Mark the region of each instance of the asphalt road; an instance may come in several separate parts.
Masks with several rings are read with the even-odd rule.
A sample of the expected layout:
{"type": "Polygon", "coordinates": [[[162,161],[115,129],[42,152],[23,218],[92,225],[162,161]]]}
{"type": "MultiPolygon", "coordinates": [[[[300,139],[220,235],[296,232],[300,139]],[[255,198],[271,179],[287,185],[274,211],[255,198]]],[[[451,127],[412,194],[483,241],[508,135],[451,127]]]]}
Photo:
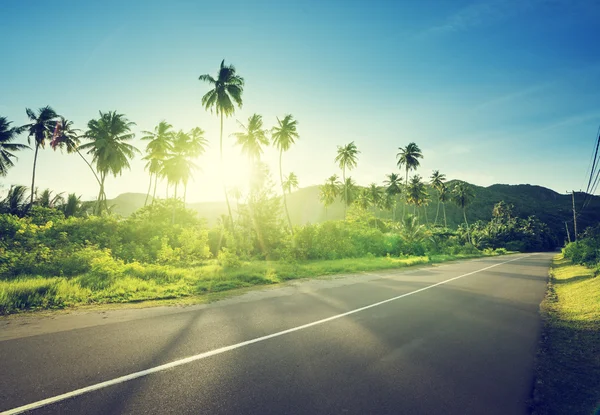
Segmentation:
{"type": "Polygon", "coordinates": [[[355,278],[344,284],[318,283],[297,284],[280,295],[255,296],[250,299],[192,310],[0,341],[0,413],[48,398],[196,355],[196,360],[108,386],[34,409],[33,414],[442,414],[526,414],[533,381],[533,367],[540,326],[538,308],[544,294],[550,253],[487,258],[409,271],[389,271],[355,278]],[[339,317],[306,327],[301,326],[335,316],[339,317]],[[298,329],[263,339],[269,335],[294,328],[298,329]],[[365,307],[370,307],[342,316],[338,316],[365,307]],[[237,345],[230,350],[220,348],[237,345]]]}

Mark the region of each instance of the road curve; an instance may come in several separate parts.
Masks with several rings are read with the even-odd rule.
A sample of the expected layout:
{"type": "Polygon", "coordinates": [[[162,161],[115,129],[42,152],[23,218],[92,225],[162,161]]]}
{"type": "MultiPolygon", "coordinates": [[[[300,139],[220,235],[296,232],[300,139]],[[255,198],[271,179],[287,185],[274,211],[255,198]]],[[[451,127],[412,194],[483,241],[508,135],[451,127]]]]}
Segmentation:
{"type": "Polygon", "coordinates": [[[17,413],[26,406],[100,383],[96,390],[63,398],[27,412],[35,414],[485,414],[526,414],[533,380],[533,364],[540,327],[538,308],[543,297],[551,253],[486,258],[412,270],[371,273],[350,279],[341,284],[299,283],[281,295],[255,296],[249,300],[130,320],[0,341],[0,413],[17,413]]]}

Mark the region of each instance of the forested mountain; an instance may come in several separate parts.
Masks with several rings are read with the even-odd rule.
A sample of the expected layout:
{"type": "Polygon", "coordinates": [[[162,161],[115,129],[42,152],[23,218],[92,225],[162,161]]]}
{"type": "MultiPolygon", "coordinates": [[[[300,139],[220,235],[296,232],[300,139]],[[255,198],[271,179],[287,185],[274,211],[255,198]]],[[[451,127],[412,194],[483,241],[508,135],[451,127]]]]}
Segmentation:
{"type": "MultiPolygon", "coordinates": [[[[493,206],[501,200],[514,205],[516,215],[525,218],[531,215],[535,215],[550,226],[561,240],[566,237],[565,222],[567,222],[571,232],[573,224],[572,202],[571,195],[558,193],[542,186],[496,184],[486,187],[474,186],[475,198],[467,209],[468,221],[490,220],[493,206]]],[[[310,186],[293,192],[287,197],[291,220],[295,224],[317,223],[330,219],[343,219],[343,204],[338,200],[326,210],[319,199],[319,186],[310,186]]],[[[576,193],[575,197],[579,230],[583,231],[587,226],[600,222],[600,197],[594,195],[587,206],[582,210],[585,193],[576,193]]],[[[125,193],[109,201],[109,206],[113,205],[113,212],[125,216],[142,207],[146,196],[138,193],[125,193]]],[[[206,218],[209,224],[214,224],[219,216],[227,213],[226,202],[204,202],[202,203],[190,203],[187,207],[198,212],[200,216],[206,218]]],[[[448,226],[454,228],[463,222],[462,211],[451,202],[446,202],[446,214],[448,226]]],[[[427,220],[432,223],[435,219],[437,208],[437,195],[435,190],[427,188],[431,201],[427,207],[427,220]]],[[[391,218],[392,212],[378,211],[376,216],[391,218]]],[[[399,204],[396,209],[396,217],[402,216],[403,205],[399,204]]],[[[439,208],[438,223],[443,223],[442,207],[439,208]]],[[[419,214],[425,223],[425,213],[422,208],[419,214]]],[[[412,212],[413,206],[406,206],[407,211],[412,212]]],[[[447,186],[452,187],[454,181],[449,181],[447,186]]],[[[231,207],[236,210],[235,204],[231,207]]]]}

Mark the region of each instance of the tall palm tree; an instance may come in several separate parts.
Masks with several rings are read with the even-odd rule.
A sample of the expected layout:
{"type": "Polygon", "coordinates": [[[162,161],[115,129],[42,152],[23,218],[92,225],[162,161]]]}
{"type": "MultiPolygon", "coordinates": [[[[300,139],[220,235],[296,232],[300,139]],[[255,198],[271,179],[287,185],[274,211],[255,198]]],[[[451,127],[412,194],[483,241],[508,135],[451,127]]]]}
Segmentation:
{"type": "MultiPolygon", "coordinates": [[[[406,174],[405,185],[408,188],[408,176],[409,170],[416,170],[420,164],[419,159],[423,157],[422,153],[420,149],[416,143],[412,142],[405,147],[399,147],[399,153],[397,153],[397,164],[400,170],[404,166],[406,174]]],[[[405,209],[403,207],[403,217],[405,213],[405,209]]]]}
{"type": "Polygon", "coordinates": [[[50,144],[53,150],[59,149],[61,150],[66,149],[67,154],[77,153],[90,169],[99,185],[100,185],[100,180],[93,167],[90,163],[79,150],[80,142],[80,130],[75,128],[73,122],[61,116],[60,115],[55,123],[53,138],[50,144]]]}
{"type": "Polygon", "coordinates": [[[360,152],[354,142],[352,142],[344,146],[338,146],[337,151],[337,155],[335,161],[339,166],[342,170],[342,180],[344,187],[344,221],[346,218],[346,214],[349,197],[348,192],[347,182],[345,177],[346,169],[351,170],[357,166],[358,156],[360,152]]]}
{"type": "Polygon", "coordinates": [[[282,167],[282,155],[284,151],[288,151],[291,146],[295,143],[295,140],[299,139],[299,135],[297,131],[297,121],[293,119],[292,115],[288,114],[281,120],[277,118],[278,125],[272,128],[272,136],[273,144],[279,151],[279,168],[280,180],[282,188],[285,209],[291,233],[293,236],[293,228],[287,205],[287,201],[283,178],[282,167]]]}
{"type": "Polygon", "coordinates": [[[440,190],[444,185],[446,179],[445,175],[439,172],[439,170],[434,170],[430,178],[430,184],[434,189],[438,191],[438,201],[434,223],[434,225],[437,225],[437,221],[439,213],[439,210],[441,202],[439,195],[441,190],[440,190]]]}
{"type": "Polygon", "coordinates": [[[452,190],[451,198],[454,203],[463,210],[463,214],[467,231],[467,236],[469,243],[472,243],[469,229],[469,225],[467,221],[466,212],[466,208],[473,200],[475,196],[473,190],[470,185],[465,182],[460,181],[456,184],[452,190]]]}
{"type": "Polygon", "coordinates": [[[162,168],[162,164],[167,154],[172,148],[172,141],[174,133],[173,126],[169,123],[163,120],[156,126],[153,131],[142,131],[141,140],[148,141],[146,148],[146,155],[143,159],[147,161],[145,168],[150,173],[149,184],[144,206],[146,206],[149,196],[153,178],[154,175],[154,188],[153,201],[155,197],[157,181],[162,168]]]}
{"type": "MultiPolygon", "coordinates": [[[[205,153],[208,146],[208,141],[204,136],[204,130],[198,127],[195,127],[186,134],[180,131],[176,134],[173,145],[173,151],[182,155],[186,161],[190,169],[190,174],[192,170],[200,169],[199,167],[193,163],[193,160],[199,157],[205,153]]],[[[183,177],[184,194],[183,198],[184,206],[186,201],[188,180],[192,175],[188,175],[183,177]]]]}
{"type": "Polygon", "coordinates": [[[448,188],[444,182],[440,188],[439,187],[438,200],[441,202],[442,206],[444,221],[444,227],[447,228],[447,222],[446,217],[445,204],[449,199],[449,193],[448,188]]]}
{"type": "Polygon", "coordinates": [[[132,140],[135,136],[130,129],[136,124],[129,121],[124,114],[119,114],[115,111],[111,111],[104,113],[100,110],[98,119],[93,119],[88,122],[88,130],[85,134],[85,138],[91,141],[80,146],[80,149],[85,151],[92,156],[92,162],[95,166],[100,178],[100,187],[96,209],[96,214],[101,214],[103,208],[108,209],[106,198],[105,187],[105,181],[106,177],[110,172],[115,177],[122,174],[123,170],[130,169],[130,161],[139,150],[136,147],[126,142],[132,140]]]}
{"type": "Polygon", "coordinates": [[[44,148],[46,141],[51,139],[56,125],[54,122],[58,116],[56,112],[49,106],[41,108],[36,112],[26,107],[26,114],[31,122],[23,126],[22,128],[28,130],[28,141],[31,145],[31,138],[33,137],[35,144],[32,178],[30,201],[30,204],[33,204],[35,193],[35,178],[38,152],[40,147],[44,148]]]}
{"type": "Polygon", "coordinates": [[[355,202],[357,206],[361,209],[365,211],[369,209],[369,207],[373,206],[374,202],[369,188],[360,188],[357,193],[356,199],[355,202]]]}
{"type": "Polygon", "coordinates": [[[27,145],[15,143],[12,143],[20,132],[20,129],[16,127],[10,127],[11,122],[8,121],[6,117],[0,117],[0,177],[6,176],[9,168],[14,166],[13,159],[18,159],[13,152],[25,149],[31,149],[27,145]]]}
{"type": "Polygon", "coordinates": [[[5,213],[21,216],[25,214],[28,210],[30,205],[26,202],[27,198],[26,191],[27,193],[27,187],[22,185],[18,185],[14,186],[11,186],[7,195],[0,203],[0,212],[5,213]]]}
{"type": "Polygon", "coordinates": [[[223,189],[228,209],[231,224],[233,230],[233,219],[227,191],[224,180],[223,153],[223,118],[234,114],[236,103],[239,108],[243,107],[242,96],[244,85],[244,79],[237,74],[234,65],[225,65],[224,59],[221,63],[216,79],[208,74],[200,75],[199,80],[209,83],[211,88],[202,98],[202,103],[206,110],[215,111],[220,118],[220,153],[221,175],[223,182],[223,189]]]}
{"type": "Polygon", "coordinates": [[[402,190],[401,185],[401,180],[399,175],[395,173],[390,173],[392,174],[386,175],[386,180],[384,180],[385,190],[386,194],[391,196],[391,199],[395,202],[391,204],[392,208],[392,220],[395,221],[396,206],[397,196],[401,194],[402,190]]]}
{"type": "Polygon", "coordinates": [[[263,128],[263,124],[262,115],[254,114],[248,118],[247,126],[238,121],[238,124],[242,131],[233,133],[233,136],[237,138],[236,144],[241,147],[242,154],[248,156],[253,164],[258,161],[263,153],[262,146],[269,146],[269,140],[267,136],[268,131],[263,128]]]}

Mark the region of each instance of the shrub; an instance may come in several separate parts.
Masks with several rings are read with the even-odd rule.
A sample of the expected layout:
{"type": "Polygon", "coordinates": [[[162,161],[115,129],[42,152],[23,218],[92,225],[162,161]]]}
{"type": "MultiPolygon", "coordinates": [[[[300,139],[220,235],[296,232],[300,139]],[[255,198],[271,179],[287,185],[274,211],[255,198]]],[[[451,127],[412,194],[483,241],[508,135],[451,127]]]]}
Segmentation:
{"type": "Polygon", "coordinates": [[[218,263],[224,268],[238,268],[242,265],[240,259],[235,253],[231,252],[226,248],[222,248],[221,252],[219,252],[218,257],[218,263]]]}

